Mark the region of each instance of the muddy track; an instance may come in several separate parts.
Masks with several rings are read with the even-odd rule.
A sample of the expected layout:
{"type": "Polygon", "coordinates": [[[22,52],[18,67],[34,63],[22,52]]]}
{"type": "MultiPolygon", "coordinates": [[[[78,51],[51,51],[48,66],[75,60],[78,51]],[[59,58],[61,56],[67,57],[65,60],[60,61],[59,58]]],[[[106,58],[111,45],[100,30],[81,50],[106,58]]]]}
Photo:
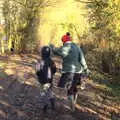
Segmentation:
{"type": "MultiPolygon", "coordinates": [[[[15,60],[15,58],[13,58],[14,60],[8,58],[9,62],[10,63],[6,62],[6,67],[1,68],[3,72],[5,71],[4,75],[7,75],[4,77],[5,78],[0,80],[1,87],[0,92],[1,96],[0,97],[0,120],[110,120],[112,119],[119,120],[120,116],[119,109],[119,103],[115,103],[111,101],[111,99],[115,99],[111,96],[111,92],[109,95],[109,91],[103,91],[97,88],[93,83],[89,83],[88,85],[88,89],[80,92],[78,100],[76,106],[76,110],[75,112],[71,112],[68,101],[66,99],[65,91],[63,91],[56,87],[58,81],[60,77],[59,69],[54,78],[54,87],[53,89],[55,94],[56,100],[56,110],[54,111],[49,111],[47,115],[42,114],[42,104],[40,96],[40,85],[37,80],[35,75],[34,68],[35,60],[26,57],[30,60],[28,61],[25,57],[25,63],[24,61],[20,59],[15,60]],[[29,64],[34,63],[31,65],[29,64]]],[[[59,61],[59,58],[54,60],[59,61]]],[[[60,65],[58,65],[58,68],[60,68],[60,65]]],[[[57,64],[60,62],[56,62],[57,64]]]]}

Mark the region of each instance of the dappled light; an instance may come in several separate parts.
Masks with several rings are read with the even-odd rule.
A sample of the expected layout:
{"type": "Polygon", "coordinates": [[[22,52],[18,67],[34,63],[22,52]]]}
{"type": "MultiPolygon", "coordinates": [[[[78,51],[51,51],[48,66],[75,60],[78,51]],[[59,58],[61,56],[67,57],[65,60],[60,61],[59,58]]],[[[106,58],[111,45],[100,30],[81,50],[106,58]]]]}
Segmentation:
{"type": "Polygon", "coordinates": [[[7,73],[9,75],[16,74],[16,71],[9,69],[4,71],[6,72],[4,73],[7,73]]]}
{"type": "Polygon", "coordinates": [[[0,116],[4,118],[6,118],[6,116],[5,111],[4,113],[1,109],[0,111],[0,116]]]}
{"type": "MultiPolygon", "coordinates": [[[[34,68],[33,66],[29,66],[29,63],[31,63],[37,59],[35,57],[31,58],[31,55],[27,56],[23,55],[22,59],[26,60],[26,64],[23,64],[22,60],[20,59],[15,60],[15,57],[8,59],[9,63],[4,60],[5,64],[6,67],[3,66],[4,74],[2,73],[4,76],[0,78],[1,87],[0,87],[2,91],[0,92],[4,91],[6,94],[1,100],[0,98],[0,103],[5,106],[6,109],[11,108],[15,115],[10,114],[3,111],[0,112],[2,118],[2,115],[4,119],[4,114],[9,114],[10,117],[14,117],[16,116],[19,118],[26,118],[26,120],[30,117],[30,118],[34,118],[35,115],[37,119],[42,118],[43,118],[40,112],[41,107],[42,107],[40,102],[38,98],[40,97],[39,94],[41,88],[36,78],[34,68]],[[4,71],[9,71],[11,70],[12,68],[12,70],[11,74],[10,74],[4,71]],[[9,76],[8,79],[5,76],[9,76]],[[14,107],[17,106],[17,109],[14,107]],[[28,63],[27,59],[29,59],[28,63]],[[8,98],[8,102],[6,101],[8,98]]],[[[77,119],[95,118],[95,120],[99,119],[104,120],[111,117],[115,117],[119,116],[119,96],[114,97],[112,92],[112,89],[107,87],[106,85],[99,84],[89,80],[88,83],[88,90],[84,91],[80,91],[77,104],[76,105],[76,109],[77,109],[76,113],[71,116],[71,115],[68,117],[73,117],[73,116],[77,119]],[[116,99],[115,101],[113,100],[116,99]]],[[[63,118],[63,113],[67,115],[69,114],[70,108],[65,95],[65,91],[60,89],[55,86],[53,92],[54,91],[57,101],[57,105],[59,109],[63,109],[63,111],[59,112],[58,111],[60,119],[62,116],[63,118]]],[[[60,73],[58,71],[57,73],[54,80],[54,85],[56,86],[58,82],[60,77],[60,73]]],[[[60,66],[58,63],[61,61],[57,58],[54,58],[54,59],[58,65],[57,67],[60,68],[60,66]]],[[[57,114],[57,113],[58,109],[55,114],[57,114]]],[[[0,75],[1,77],[1,73],[0,71],[0,75]]]]}
{"type": "Polygon", "coordinates": [[[0,100],[0,104],[2,104],[8,107],[10,106],[7,102],[3,101],[0,100]]]}
{"type": "Polygon", "coordinates": [[[88,19],[84,16],[86,15],[88,11],[85,8],[83,4],[79,3],[77,3],[73,0],[68,0],[64,1],[58,1],[54,7],[50,6],[46,8],[45,9],[43,13],[41,18],[41,22],[38,33],[38,38],[40,39],[40,43],[42,41],[45,43],[41,43],[46,45],[51,42],[51,43],[55,43],[56,47],[57,46],[61,45],[61,36],[67,31],[71,31],[72,33],[73,41],[78,42],[79,42],[78,33],[80,37],[81,36],[86,32],[88,31],[88,27],[89,27],[87,20],[88,19]]]}
{"type": "Polygon", "coordinates": [[[0,88],[0,90],[3,90],[4,89],[1,85],[0,88]]]}
{"type": "MultiPolygon", "coordinates": [[[[120,0],[0,0],[0,120],[120,120],[120,20],[120,0]],[[59,82],[62,72],[62,66],[63,60],[59,57],[54,56],[53,52],[51,53],[51,57],[54,61],[57,67],[57,71],[53,79],[53,85],[52,89],[56,100],[56,109],[53,111],[48,109],[48,114],[44,115],[42,110],[43,106],[41,99],[41,91],[43,90],[42,86],[38,81],[36,74],[36,63],[42,59],[41,54],[41,48],[46,45],[52,46],[51,44],[58,48],[63,45],[61,38],[67,33],[65,32],[69,32],[71,37],[72,42],[76,43],[80,47],[84,54],[90,73],[86,81],[86,89],[81,90],[79,85],[78,87],[78,95],[77,102],[75,105],[75,110],[76,111],[72,112],[70,104],[67,98],[67,93],[66,89],[60,88],[57,86],[59,82]]],[[[72,52],[70,47],[63,50],[64,57],[69,56],[68,51],[72,52]]],[[[71,67],[74,71],[78,68],[72,62],[71,67]]]]}

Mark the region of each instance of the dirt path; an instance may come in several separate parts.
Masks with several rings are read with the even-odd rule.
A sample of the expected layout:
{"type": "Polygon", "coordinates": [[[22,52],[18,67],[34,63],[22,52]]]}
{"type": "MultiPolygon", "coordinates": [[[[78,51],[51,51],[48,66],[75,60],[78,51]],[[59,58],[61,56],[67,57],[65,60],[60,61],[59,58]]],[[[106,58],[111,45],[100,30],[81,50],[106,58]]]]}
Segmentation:
{"type": "MultiPolygon", "coordinates": [[[[120,120],[120,103],[115,96],[112,96],[110,92],[99,87],[99,84],[93,83],[90,79],[88,82],[88,89],[84,91],[80,91],[79,96],[76,107],[76,111],[74,113],[69,109],[68,102],[65,98],[64,90],[63,93],[58,88],[54,87],[55,94],[57,102],[56,107],[56,111],[51,111],[46,115],[43,114],[41,110],[42,106],[40,98],[40,86],[36,79],[34,68],[35,63],[38,56],[34,55],[25,55],[17,56],[19,55],[14,55],[10,57],[1,57],[0,55],[0,120],[120,120]],[[58,95],[62,94],[62,96],[61,97],[58,95]]],[[[57,73],[54,79],[54,80],[56,84],[58,79],[59,79],[60,75],[61,74],[57,73]]]]}

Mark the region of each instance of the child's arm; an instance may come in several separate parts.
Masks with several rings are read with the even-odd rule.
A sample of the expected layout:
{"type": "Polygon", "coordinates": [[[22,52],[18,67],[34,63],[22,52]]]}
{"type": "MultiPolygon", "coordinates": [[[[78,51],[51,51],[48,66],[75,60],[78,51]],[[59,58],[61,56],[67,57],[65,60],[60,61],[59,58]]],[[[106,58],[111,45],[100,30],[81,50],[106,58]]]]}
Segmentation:
{"type": "Polygon", "coordinates": [[[41,67],[39,62],[38,62],[35,67],[35,71],[38,78],[39,77],[40,67],[41,67]]]}
{"type": "Polygon", "coordinates": [[[37,63],[35,67],[35,70],[36,72],[40,70],[40,63],[37,63]]]}
{"type": "Polygon", "coordinates": [[[56,72],[56,65],[54,61],[52,61],[52,67],[51,65],[52,69],[52,73],[55,74],[56,72]]]}
{"type": "Polygon", "coordinates": [[[58,47],[55,47],[52,43],[50,46],[51,50],[52,48],[53,54],[54,54],[58,56],[61,56],[63,58],[67,56],[69,54],[70,50],[70,46],[68,45],[64,45],[60,47],[56,48],[58,47]]]}

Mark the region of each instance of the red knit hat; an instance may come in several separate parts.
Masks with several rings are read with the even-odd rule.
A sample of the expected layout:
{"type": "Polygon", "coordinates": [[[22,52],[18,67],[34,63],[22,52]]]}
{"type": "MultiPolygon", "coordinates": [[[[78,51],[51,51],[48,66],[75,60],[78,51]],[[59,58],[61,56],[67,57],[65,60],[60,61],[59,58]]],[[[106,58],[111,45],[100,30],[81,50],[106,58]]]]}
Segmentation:
{"type": "Polygon", "coordinates": [[[62,42],[64,43],[68,41],[72,41],[71,40],[70,36],[66,35],[65,35],[63,36],[62,37],[62,42]]]}

